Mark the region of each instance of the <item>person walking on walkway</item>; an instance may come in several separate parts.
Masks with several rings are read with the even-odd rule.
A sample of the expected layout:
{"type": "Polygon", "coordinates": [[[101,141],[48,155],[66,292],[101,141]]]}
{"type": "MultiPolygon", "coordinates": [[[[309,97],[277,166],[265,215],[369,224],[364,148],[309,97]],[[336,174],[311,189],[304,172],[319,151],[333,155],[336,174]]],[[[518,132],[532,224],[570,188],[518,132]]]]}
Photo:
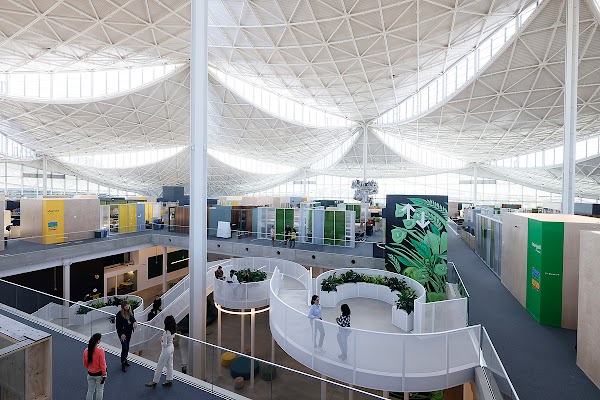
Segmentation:
{"type": "Polygon", "coordinates": [[[274,225],[272,225],[270,231],[272,247],[273,246],[275,245],[275,229],[274,225]]]}
{"type": "Polygon", "coordinates": [[[321,352],[324,339],[325,333],[322,321],[321,307],[319,303],[319,295],[313,295],[311,299],[311,306],[308,315],[309,320],[310,318],[311,327],[313,330],[313,344],[315,348],[321,352]],[[318,345],[316,340],[317,336],[317,332],[319,332],[319,340],[318,345]]]}
{"type": "Polygon", "coordinates": [[[290,237],[290,248],[295,248],[295,244],[297,236],[297,233],[295,228],[291,230],[290,237]]]}
{"type": "Polygon", "coordinates": [[[87,371],[88,390],[87,391],[86,400],[94,400],[94,394],[95,396],[95,400],[103,400],[104,385],[107,375],[107,368],[104,350],[98,346],[101,340],[101,333],[94,333],[89,340],[88,346],[83,353],[83,365],[86,367],[87,371]]]}
{"type": "Polygon", "coordinates": [[[347,341],[350,334],[350,309],[348,305],[344,303],[341,307],[341,315],[335,320],[339,326],[339,330],[337,336],[337,340],[341,350],[341,354],[337,357],[344,361],[347,359],[348,345],[347,341]]]}
{"type": "Polygon", "coordinates": [[[122,346],[121,359],[121,368],[124,373],[130,365],[127,361],[130,340],[133,332],[138,326],[133,312],[129,303],[124,300],[121,304],[121,310],[116,315],[115,321],[117,333],[122,346]]]}
{"type": "Polygon", "coordinates": [[[145,386],[155,388],[159,381],[163,370],[166,366],[166,380],[162,386],[167,387],[172,386],[173,376],[173,360],[174,348],[173,339],[176,332],[176,322],[173,316],[169,314],[164,321],[164,331],[160,340],[162,348],[154,375],[153,380],[150,382],[145,384],[145,386]]]}

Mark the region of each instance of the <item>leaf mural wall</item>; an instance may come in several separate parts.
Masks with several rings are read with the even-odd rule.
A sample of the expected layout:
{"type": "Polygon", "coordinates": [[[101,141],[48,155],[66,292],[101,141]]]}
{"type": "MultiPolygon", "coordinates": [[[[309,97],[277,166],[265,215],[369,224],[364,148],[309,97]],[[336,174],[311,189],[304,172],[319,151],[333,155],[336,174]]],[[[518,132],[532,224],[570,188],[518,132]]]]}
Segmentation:
{"type": "Polygon", "coordinates": [[[427,302],[446,300],[447,251],[448,237],[447,230],[448,208],[448,196],[396,195],[388,195],[386,199],[386,244],[385,249],[386,266],[387,270],[403,274],[420,282],[427,289],[427,302]]]}

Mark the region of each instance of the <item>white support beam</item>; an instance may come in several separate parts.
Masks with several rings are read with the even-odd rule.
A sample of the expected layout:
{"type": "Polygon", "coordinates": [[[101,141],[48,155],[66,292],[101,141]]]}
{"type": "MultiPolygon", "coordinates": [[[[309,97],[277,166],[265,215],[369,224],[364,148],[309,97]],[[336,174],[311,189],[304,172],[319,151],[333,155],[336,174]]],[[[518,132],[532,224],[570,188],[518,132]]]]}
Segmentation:
{"type": "Polygon", "coordinates": [[[368,124],[365,123],[363,126],[363,182],[367,182],[367,171],[368,149],[368,124]]]}
{"type": "Polygon", "coordinates": [[[162,290],[163,294],[166,293],[168,284],[167,272],[168,268],[168,249],[165,245],[162,248],[162,290]]]}
{"type": "Polygon", "coordinates": [[[45,196],[47,195],[47,156],[44,154],[42,157],[42,162],[43,166],[42,171],[43,169],[42,176],[42,186],[43,188],[42,195],[45,196]]]}
{"type": "Polygon", "coordinates": [[[565,61],[564,115],[563,156],[562,199],[562,214],[574,214],[575,180],[576,133],[577,123],[577,98],[578,76],[578,50],[579,28],[579,0],[567,0],[566,48],[565,61]]]}
{"type": "MultiPolygon", "coordinates": [[[[207,113],[208,71],[207,67],[208,55],[207,35],[208,17],[208,1],[197,0],[191,2],[191,51],[190,84],[191,103],[190,112],[191,121],[190,128],[190,231],[189,235],[190,247],[189,255],[190,274],[190,337],[202,341],[206,341],[206,272],[207,254],[206,243],[207,165],[207,113]]],[[[190,348],[188,373],[201,379],[205,378],[205,347],[200,345],[192,345],[190,348]]]]}

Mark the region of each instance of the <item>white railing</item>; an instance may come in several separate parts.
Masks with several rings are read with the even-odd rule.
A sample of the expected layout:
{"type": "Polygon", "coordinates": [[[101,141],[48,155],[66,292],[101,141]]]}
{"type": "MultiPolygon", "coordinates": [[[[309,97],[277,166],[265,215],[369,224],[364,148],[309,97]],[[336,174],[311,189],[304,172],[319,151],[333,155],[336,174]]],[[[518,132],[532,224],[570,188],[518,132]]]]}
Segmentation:
{"type": "Polygon", "coordinates": [[[301,363],[318,372],[349,384],[380,390],[399,391],[434,391],[462,384],[474,379],[474,367],[479,366],[480,349],[479,340],[481,327],[479,325],[441,333],[429,334],[413,334],[385,333],[352,328],[341,328],[334,323],[323,321],[317,321],[323,326],[324,336],[322,350],[315,346],[315,332],[317,341],[320,337],[316,324],[311,324],[306,314],[307,310],[299,311],[286,304],[279,296],[283,274],[275,270],[271,283],[271,298],[270,325],[272,334],[277,342],[288,354],[301,363]],[[343,348],[347,348],[347,359],[339,358],[343,348]]]}

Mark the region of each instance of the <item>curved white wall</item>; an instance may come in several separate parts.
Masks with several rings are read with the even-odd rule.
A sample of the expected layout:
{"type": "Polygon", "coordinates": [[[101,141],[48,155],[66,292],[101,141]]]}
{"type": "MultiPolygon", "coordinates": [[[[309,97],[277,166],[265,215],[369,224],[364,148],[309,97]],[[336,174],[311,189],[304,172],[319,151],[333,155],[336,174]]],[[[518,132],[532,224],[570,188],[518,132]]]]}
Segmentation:
{"type": "MultiPolygon", "coordinates": [[[[285,274],[275,269],[271,282],[271,295],[270,326],[272,334],[279,345],[291,356],[306,366],[320,373],[346,383],[378,390],[419,392],[439,390],[465,383],[474,379],[474,367],[480,365],[480,325],[441,333],[425,334],[409,334],[385,333],[351,328],[348,335],[340,334],[340,328],[334,323],[323,321],[324,336],[323,351],[315,348],[313,337],[316,329],[307,317],[308,305],[305,310],[297,310],[285,303],[279,295],[285,274]],[[345,341],[348,347],[348,358],[344,361],[339,358],[340,343],[345,341]]],[[[375,275],[384,275],[385,271],[376,270],[375,275]]]]}

